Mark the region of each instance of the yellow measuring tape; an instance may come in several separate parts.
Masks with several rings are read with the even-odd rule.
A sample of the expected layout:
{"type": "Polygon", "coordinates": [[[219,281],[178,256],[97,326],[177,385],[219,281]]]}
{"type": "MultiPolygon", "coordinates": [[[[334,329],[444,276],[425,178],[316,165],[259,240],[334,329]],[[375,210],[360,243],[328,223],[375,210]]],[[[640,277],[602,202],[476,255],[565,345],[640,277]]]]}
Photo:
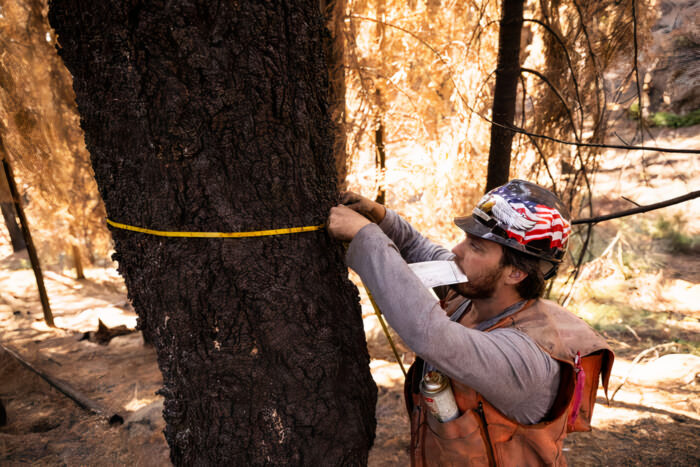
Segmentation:
{"type": "Polygon", "coordinates": [[[324,228],[325,224],[310,226],[265,230],[242,232],[197,232],[175,231],[163,231],[143,228],[115,222],[106,218],[106,222],[113,227],[126,230],[164,237],[212,238],[240,238],[270,236],[298,233],[320,230],[324,228]]]}
{"type": "Polygon", "coordinates": [[[365,289],[372,305],[374,309],[376,315],[382,327],[384,333],[390,345],[396,359],[403,373],[404,377],[406,377],[407,373],[404,367],[402,360],[399,356],[396,347],[390,334],[386,323],[372,295],[369,291],[365,285],[365,289]]]}
{"type": "MultiPolygon", "coordinates": [[[[325,224],[310,226],[254,231],[242,232],[197,232],[175,231],[165,231],[149,229],[133,226],[116,222],[106,218],[106,222],[113,227],[125,230],[148,234],[156,236],[169,237],[204,238],[238,238],[257,237],[290,234],[321,230],[325,227],[325,224]]],[[[380,311],[368,289],[365,287],[369,298],[388,341],[405,377],[407,374],[387,326],[380,311]]]]}

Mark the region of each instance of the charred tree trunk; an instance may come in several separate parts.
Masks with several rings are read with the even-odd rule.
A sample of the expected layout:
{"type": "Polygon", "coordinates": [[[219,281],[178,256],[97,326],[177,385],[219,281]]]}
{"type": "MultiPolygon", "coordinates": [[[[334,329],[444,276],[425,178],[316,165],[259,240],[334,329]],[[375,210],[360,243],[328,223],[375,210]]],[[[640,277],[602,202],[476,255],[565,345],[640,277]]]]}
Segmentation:
{"type": "Polygon", "coordinates": [[[26,245],[22,237],[21,230],[16,220],[16,215],[12,203],[0,202],[0,209],[6,226],[9,233],[13,252],[18,252],[26,249],[26,245]]]}
{"type": "MultiPolygon", "coordinates": [[[[0,209],[10,237],[13,252],[18,252],[26,249],[26,244],[23,237],[21,229],[18,224],[12,198],[7,180],[5,175],[4,170],[0,170],[0,209]]],[[[0,154],[0,158],[2,158],[3,154],[0,154]]]]}
{"type": "Polygon", "coordinates": [[[375,159],[375,164],[379,181],[377,194],[375,201],[381,204],[386,204],[386,153],[384,141],[385,139],[385,133],[382,119],[384,106],[380,91],[377,89],[375,93],[377,112],[375,123],[375,146],[376,150],[375,159]]]}
{"type": "MultiPolygon", "coordinates": [[[[518,81],[520,74],[520,45],[524,4],[524,0],[503,0],[502,7],[503,13],[500,21],[499,44],[493,105],[492,110],[492,120],[497,124],[508,126],[513,126],[515,113],[518,81]]],[[[486,191],[506,183],[509,178],[509,173],[513,132],[498,125],[492,125],[486,187],[486,191]]]]}
{"type": "MultiPolygon", "coordinates": [[[[15,210],[19,219],[23,237],[26,246],[29,259],[34,273],[40,300],[46,324],[51,327],[55,327],[53,316],[50,306],[49,298],[44,284],[43,275],[40,262],[36,248],[33,242],[27,219],[22,206],[20,193],[15,181],[12,169],[8,160],[3,157],[0,164],[4,173],[9,189],[15,210]]],[[[0,149],[4,149],[2,140],[0,138],[0,149]]]]}
{"type": "Polygon", "coordinates": [[[375,201],[381,204],[386,204],[386,155],[384,143],[384,127],[381,119],[379,117],[375,131],[376,161],[377,170],[380,178],[380,183],[378,193],[375,199],[375,201]]]}
{"type": "Polygon", "coordinates": [[[72,255],[74,261],[74,265],[76,274],[76,279],[81,280],[85,279],[84,271],[82,263],[81,255],[79,247],[76,244],[71,245],[72,255]]]}
{"type": "MultiPolygon", "coordinates": [[[[61,55],[72,74],[86,141],[109,218],[122,223],[167,231],[249,231],[321,224],[337,200],[332,128],[328,105],[328,73],[323,48],[324,22],[318,2],[293,0],[268,3],[199,1],[143,2],[51,0],[50,18],[62,46],[61,55]]],[[[321,231],[265,237],[233,239],[167,238],[114,229],[116,256],[142,327],[153,339],[164,380],[166,435],[175,465],[337,465],[365,463],[374,436],[376,389],[370,374],[357,292],[348,279],[341,246],[321,231]]]]}

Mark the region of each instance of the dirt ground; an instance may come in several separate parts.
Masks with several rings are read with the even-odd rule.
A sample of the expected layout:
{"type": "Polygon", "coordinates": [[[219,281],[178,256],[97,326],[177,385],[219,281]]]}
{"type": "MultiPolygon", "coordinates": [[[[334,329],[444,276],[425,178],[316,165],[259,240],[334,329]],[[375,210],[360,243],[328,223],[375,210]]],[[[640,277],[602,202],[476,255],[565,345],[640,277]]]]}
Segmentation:
{"type": "MultiPolygon", "coordinates": [[[[121,322],[133,324],[135,316],[124,304],[122,292],[98,270],[88,272],[90,279],[78,281],[51,273],[47,279],[48,293],[52,298],[57,325],[66,330],[51,330],[43,324],[30,269],[0,269],[0,283],[3,300],[11,299],[11,305],[0,305],[0,343],[16,352],[40,370],[65,383],[100,406],[102,413],[95,414],[82,409],[4,351],[0,350],[0,397],[7,411],[8,425],[0,428],[0,465],[169,465],[168,450],[163,435],[162,398],[155,394],[161,383],[153,349],[145,346],[139,333],[115,337],[106,347],[83,339],[85,332],[95,331],[98,316],[113,326],[121,322]],[[109,419],[118,413],[125,422],[110,424],[109,419]]],[[[700,371],[700,357],[684,354],[681,361],[672,361],[679,354],[670,354],[646,363],[637,365],[611,405],[607,407],[601,391],[594,417],[594,432],[572,434],[565,442],[570,465],[698,465],[700,461],[700,392],[697,376],[700,371]]],[[[407,465],[408,427],[402,396],[402,375],[373,316],[369,312],[365,319],[372,360],[371,368],[379,389],[377,438],[370,456],[370,466],[407,465]]],[[[669,341],[669,332],[606,333],[617,354],[611,385],[613,391],[630,370],[632,359],[643,350],[669,341]]],[[[695,310],[693,326],[682,326],[684,337],[697,341],[697,325],[700,313],[695,310]]],[[[407,365],[412,359],[412,355],[406,351],[402,358],[407,365]]],[[[661,349],[662,354],[676,349],[661,349]]]]}
{"type": "MultiPolygon", "coordinates": [[[[154,393],[162,383],[154,350],[144,345],[139,332],[113,338],[107,347],[82,338],[86,332],[96,331],[98,316],[109,326],[124,324],[135,328],[136,316],[129,308],[121,285],[114,271],[88,270],[88,280],[77,281],[51,272],[47,273],[46,284],[58,329],[50,329],[43,323],[41,307],[36,296],[34,279],[30,269],[10,269],[0,271],[0,296],[6,304],[0,306],[1,345],[18,354],[37,369],[71,388],[96,405],[97,413],[85,410],[20,363],[4,350],[0,348],[0,397],[6,409],[8,424],[0,429],[0,465],[168,465],[168,449],[163,435],[162,398],[154,393]],[[109,421],[115,415],[122,417],[123,423],[109,421]]],[[[16,254],[5,259],[2,264],[23,262],[16,254]]]]}
{"type": "MultiPolygon", "coordinates": [[[[168,449],[163,436],[162,397],[155,394],[162,383],[153,349],[143,344],[140,332],[116,337],[106,346],[91,341],[86,333],[97,331],[98,317],[109,327],[124,325],[134,329],[137,318],[129,305],[122,281],[113,269],[88,269],[85,280],[74,280],[65,273],[46,271],[46,283],[58,330],[45,326],[32,273],[25,256],[10,253],[6,236],[0,236],[0,342],[42,372],[65,384],[95,405],[95,411],[84,410],[0,348],[0,398],[7,411],[7,425],[0,427],[0,465],[169,465],[168,449]]],[[[616,284],[620,302],[647,316],[646,320],[599,327],[617,353],[608,396],[624,382],[609,406],[605,404],[605,396],[600,390],[591,433],[571,434],[564,445],[570,466],[604,465],[700,465],[700,357],[691,354],[700,347],[700,260],[697,250],[684,254],[654,250],[641,255],[655,267],[648,271],[604,272],[612,263],[587,269],[572,305],[584,311],[596,304],[596,293],[616,284]],[[657,348],[637,364],[632,363],[637,355],[650,348],[657,348]]],[[[647,153],[643,171],[638,161],[625,155],[608,156],[596,181],[603,196],[598,201],[601,210],[619,210],[621,194],[643,204],[697,189],[700,179],[697,160],[690,157],[663,157],[647,153]]],[[[372,466],[408,465],[408,424],[402,396],[403,377],[372,312],[366,296],[362,293],[364,320],[372,362],[371,369],[379,390],[377,437],[368,462],[372,466]]],[[[698,128],[658,131],[656,145],[671,144],[680,137],[687,147],[700,147],[698,128]]],[[[690,213],[685,228],[689,233],[699,234],[697,201],[678,208],[690,213]]],[[[414,355],[400,345],[404,364],[410,364],[414,355]]],[[[635,234],[629,232],[626,249],[634,249],[635,234]]]]}

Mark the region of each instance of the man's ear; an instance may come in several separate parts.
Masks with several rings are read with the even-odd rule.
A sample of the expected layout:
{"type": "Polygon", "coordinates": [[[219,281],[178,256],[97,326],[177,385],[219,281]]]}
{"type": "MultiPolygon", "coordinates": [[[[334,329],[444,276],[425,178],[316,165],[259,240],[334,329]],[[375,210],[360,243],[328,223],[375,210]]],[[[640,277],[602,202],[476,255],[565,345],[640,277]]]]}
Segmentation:
{"type": "Polygon", "coordinates": [[[526,278],[528,274],[517,268],[510,266],[505,276],[506,284],[511,285],[515,285],[517,284],[526,278]]]}

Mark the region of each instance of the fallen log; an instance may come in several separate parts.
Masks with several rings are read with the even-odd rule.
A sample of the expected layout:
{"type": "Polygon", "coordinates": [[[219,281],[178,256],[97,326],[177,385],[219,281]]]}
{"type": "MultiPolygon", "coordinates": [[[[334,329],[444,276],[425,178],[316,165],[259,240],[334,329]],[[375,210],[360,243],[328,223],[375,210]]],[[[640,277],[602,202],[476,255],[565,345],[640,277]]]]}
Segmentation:
{"type": "Polygon", "coordinates": [[[124,421],[123,417],[117,413],[113,413],[108,409],[80,392],[72,387],[67,383],[45,372],[26,360],[13,350],[0,343],[0,348],[16,360],[26,368],[38,375],[43,379],[51,386],[70,399],[81,408],[89,412],[105,418],[110,425],[121,425],[124,421]]]}

